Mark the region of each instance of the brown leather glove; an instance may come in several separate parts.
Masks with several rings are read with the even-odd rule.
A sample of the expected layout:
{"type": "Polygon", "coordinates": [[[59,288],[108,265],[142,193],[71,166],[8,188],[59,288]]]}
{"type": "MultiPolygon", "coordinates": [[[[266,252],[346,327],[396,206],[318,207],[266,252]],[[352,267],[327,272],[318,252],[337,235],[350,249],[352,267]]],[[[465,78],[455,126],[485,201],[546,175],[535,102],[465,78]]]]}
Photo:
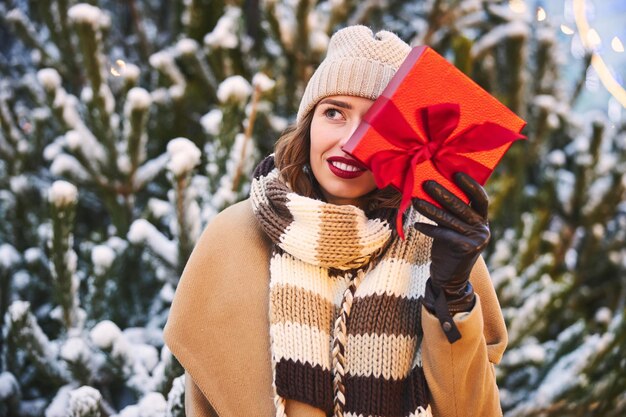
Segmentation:
{"type": "Polygon", "coordinates": [[[475,302],[475,296],[469,280],[470,273],[478,257],[489,241],[490,235],[487,216],[488,210],[488,198],[482,186],[466,174],[460,172],[454,175],[454,181],[469,198],[470,206],[435,181],[426,181],[422,187],[442,207],[440,208],[422,199],[413,199],[413,205],[418,212],[437,223],[433,225],[419,222],[414,224],[417,230],[433,238],[431,253],[430,279],[427,284],[424,303],[428,309],[434,312],[442,323],[442,327],[451,343],[461,337],[451,317],[454,313],[471,310],[475,302]]]}

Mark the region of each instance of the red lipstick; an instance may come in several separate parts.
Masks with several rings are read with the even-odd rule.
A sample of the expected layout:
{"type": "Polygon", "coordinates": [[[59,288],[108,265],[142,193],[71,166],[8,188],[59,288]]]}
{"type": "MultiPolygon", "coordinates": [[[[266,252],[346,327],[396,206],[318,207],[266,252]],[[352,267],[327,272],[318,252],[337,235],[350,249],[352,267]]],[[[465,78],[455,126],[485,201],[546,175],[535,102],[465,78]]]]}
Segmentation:
{"type": "Polygon", "coordinates": [[[362,175],[367,169],[363,164],[356,160],[338,156],[334,156],[326,159],[329,168],[333,174],[343,179],[351,179],[356,178],[362,175]]]}

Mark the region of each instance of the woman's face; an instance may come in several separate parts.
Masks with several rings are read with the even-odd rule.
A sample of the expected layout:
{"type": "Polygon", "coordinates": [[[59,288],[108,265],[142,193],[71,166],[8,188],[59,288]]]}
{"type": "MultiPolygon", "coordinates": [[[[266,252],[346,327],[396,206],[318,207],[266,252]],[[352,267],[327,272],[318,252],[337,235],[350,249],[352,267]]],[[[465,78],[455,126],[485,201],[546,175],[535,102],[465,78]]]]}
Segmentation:
{"type": "Polygon", "coordinates": [[[330,96],[321,100],[315,107],[310,132],[311,143],[310,150],[310,163],[312,171],[321,188],[327,202],[340,205],[347,204],[359,205],[359,199],[376,188],[375,182],[372,172],[368,170],[359,162],[344,152],[341,148],[348,140],[359,124],[364,114],[372,105],[373,101],[365,98],[350,96],[330,96]]]}

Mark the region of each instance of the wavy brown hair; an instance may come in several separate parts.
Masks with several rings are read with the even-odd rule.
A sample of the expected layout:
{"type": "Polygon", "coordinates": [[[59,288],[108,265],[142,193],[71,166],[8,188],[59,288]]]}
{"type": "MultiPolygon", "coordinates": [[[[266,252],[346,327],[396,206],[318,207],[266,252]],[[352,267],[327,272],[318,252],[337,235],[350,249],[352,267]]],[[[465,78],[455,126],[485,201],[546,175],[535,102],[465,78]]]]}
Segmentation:
{"type": "MultiPolygon", "coordinates": [[[[306,197],[325,200],[320,187],[310,168],[310,129],[315,110],[313,108],[300,123],[288,127],[275,144],[275,165],[279,169],[282,180],[295,192],[306,197]]],[[[401,194],[391,186],[381,190],[376,189],[360,198],[359,205],[368,215],[382,218],[391,219],[395,214],[401,200],[401,194]]]]}

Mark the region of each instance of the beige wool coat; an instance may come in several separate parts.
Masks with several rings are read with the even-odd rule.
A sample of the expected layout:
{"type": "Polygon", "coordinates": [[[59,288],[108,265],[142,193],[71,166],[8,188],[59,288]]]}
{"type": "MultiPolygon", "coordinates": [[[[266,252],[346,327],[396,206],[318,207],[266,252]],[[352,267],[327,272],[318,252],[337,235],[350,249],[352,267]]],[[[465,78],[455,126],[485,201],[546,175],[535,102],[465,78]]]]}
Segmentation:
{"type": "MultiPolygon", "coordinates": [[[[185,408],[187,416],[218,417],[272,417],[276,414],[273,402],[269,331],[269,262],[272,245],[256,221],[250,202],[246,200],[223,211],[205,229],[188,262],[178,285],[164,332],[165,343],[186,370],[185,408]]],[[[493,365],[499,363],[507,342],[507,334],[499,304],[482,257],[472,271],[471,280],[479,300],[471,312],[457,314],[454,319],[463,337],[455,343],[449,343],[436,317],[423,309],[422,314],[423,339],[422,344],[423,367],[431,397],[432,412],[435,417],[502,416],[493,365]]],[[[310,406],[302,405],[288,410],[289,417],[312,417],[310,406]]]]}

